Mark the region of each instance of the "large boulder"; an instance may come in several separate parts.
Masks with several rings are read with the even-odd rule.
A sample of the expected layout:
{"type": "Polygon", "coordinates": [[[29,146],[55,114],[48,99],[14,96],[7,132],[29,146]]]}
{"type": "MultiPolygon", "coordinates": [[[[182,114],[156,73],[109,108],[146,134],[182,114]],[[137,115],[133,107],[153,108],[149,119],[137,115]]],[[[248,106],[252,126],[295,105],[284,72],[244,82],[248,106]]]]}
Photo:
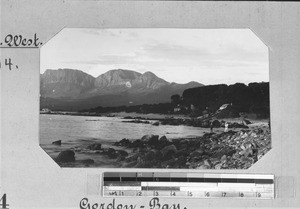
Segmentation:
{"type": "Polygon", "coordinates": [[[204,128],[209,128],[210,124],[208,120],[205,120],[204,122],[203,120],[201,126],[204,128]]]}
{"type": "Polygon", "coordinates": [[[158,126],[159,126],[159,122],[155,122],[151,125],[158,126]]]}
{"type": "Polygon", "coordinates": [[[163,137],[160,137],[159,141],[169,141],[165,135],[161,136],[163,137]]]}
{"type": "Polygon", "coordinates": [[[141,154],[140,153],[136,153],[132,155],[127,157],[126,160],[128,162],[137,161],[141,156],[141,154]]]}
{"type": "Polygon", "coordinates": [[[162,155],[160,151],[155,149],[151,149],[153,150],[148,151],[145,155],[143,159],[146,161],[151,161],[161,159],[162,155]]]}
{"type": "Polygon", "coordinates": [[[101,150],[102,146],[100,143],[94,143],[89,145],[88,144],[87,149],[94,150],[101,150]]]}
{"type": "Polygon", "coordinates": [[[147,142],[155,140],[158,140],[159,136],[157,135],[149,134],[151,135],[144,135],[141,139],[142,142],[147,142]]]}
{"type": "Polygon", "coordinates": [[[204,159],[204,163],[203,161],[204,165],[209,166],[209,168],[211,168],[213,164],[212,164],[211,160],[207,159],[205,161],[204,159]]]}
{"type": "Polygon", "coordinates": [[[198,169],[211,169],[211,166],[207,165],[208,164],[203,164],[195,168],[198,169]]]}
{"type": "Polygon", "coordinates": [[[131,141],[129,139],[123,138],[121,141],[113,143],[115,144],[113,145],[120,146],[126,146],[126,147],[130,145],[131,143],[131,141]]]}
{"type": "Polygon", "coordinates": [[[220,160],[222,162],[220,163],[225,163],[227,160],[227,156],[225,155],[223,155],[220,160]]]}
{"type": "Polygon", "coordinates": [[[163,160],[167,160],[171,158],[172,158],[172,157],[177,151],[177,150],[176,146],[172,144],[172,145],[167,146],[162,149],[161,151],[163,159],[163,160]]]}
{"type": "Polygon", "coordinates": [[[143,159],[146,161],[150,161],[154,160],[155,156],[155,152],[153,150],[149,150],[151,151],[148,151],[145,155],[143,159]]]}
{"type": "Polygon", "coordinates": [[[201,157],[204,153],[205,152],[201,149],[198,149],[190,153],[190,157],[193,158],[197,158],[201,157]]]}
{"type": "Polygon", "coordinates": [[[245,120],[244,118],[243,123],[245,123],[245,125],[253,124],[252,123],[252,122],[246,119],[245,120]]]}
{"type": "Polygon", "coordinates": [[[131,148],[139,148],[143,147],[143,142],[139,139],[134,141],[130,144],[129,145],[128,147],[131,148]]]}
{"type": "Polygon", "coordinates": [[[52,142],[53,145],[61,145],[61,140],[57,140],[57,141],[52,142]]]}
{"type": "Polygon", "coordinates": [[[75,160],[75,152],[71,150],[64,150],[63,152],[62,150],[56,158],[55,161],[58,162],[74,162],[75,160]]]}
{"type": "Polygon", "coordinates": [[[176,142],[176,147],[179,149],[186,149],[186,151],[189,147],[189,141],[187,139],[184,139],[180,140],[177,144],[176,142]]]}
{"type": "Polygon", "coordinates": [[[221,122],[218,120],[214,120],[212,123],[212,124],[214,128],[218,128],[221,127],[221,122]]]}
{"type": "Polygon", "coordinates": [[[167,139],[167,137],[166,136],[162,136],[158,141],[158,143],[157,148],[160,149],[164,148],[166,146],[171,144],[171,141],[167,139]]]}
{"type": "Polygon", "coordinates": [[[109,148],[106,153],[107,154],[109,158],[114,159],[118,157],[118,155],[115,149],[111,148],[109,148]]]}
{"type": "Polygon", "coordinates": [[[213,151],[213,153],[211,157],[216,158],[220,158],[224,155],[228,156],[232,156],[236,151],[235,149],[227,147],[221,147],[213,151]]]}
{"type": "Polygon", "coordinates": [[[253,151],[251,147],[249,148],[247,148],[239,152],[241,153],[238,154],[243,155],[245,156],[243,157],[247,157],[253,154],[253,151]]]}
{"type": "Polygon", "coordinates": [[[235,123],[230,123],[228,127],[229,128],[244,128],[248,129],[249,127],[243,124],[241,124],[234,122],[235,123]]]}
{"type": "Polygon", "coordinates": [[[218,170],[222,168],[222,163],[218,163],[214,166],[215,167],[213,168],[218,170]]]}
{"type": "Polygon", "coordinates": [[[190,152],[188,150],[184,149],[182,149],[178,150],[175,154],[175,157],[182,157],[180,156],[186,157],[190,155],[190,152]]]}
{"type": "Polygon", "coordinates": [[[158,146],[158,142],[159,136],[157,135],[146,135],[142,137],[141,140],[141,141],[146,143],[151,146],[157,147],[158,146]]]}
{"type": "Polygon", "coordinates": [[[118,150],[117,152],[119,156],[126,157],[128,156],[128,153],[124,150],[118,150]]]}

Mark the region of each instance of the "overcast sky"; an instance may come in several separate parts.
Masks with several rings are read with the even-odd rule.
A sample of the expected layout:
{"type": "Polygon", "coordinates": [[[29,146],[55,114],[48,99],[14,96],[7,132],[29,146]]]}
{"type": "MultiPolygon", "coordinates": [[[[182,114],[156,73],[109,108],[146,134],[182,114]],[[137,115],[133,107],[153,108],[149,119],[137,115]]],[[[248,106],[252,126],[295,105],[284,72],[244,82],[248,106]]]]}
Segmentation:
{"type": "Polygon", "coordinates": [[[142,73],[149,71],[170,82],[185,83],[191,81],[196,81],[206,85],[223,83],[230,84],[241,82],[243,83],[269,81],[268,48],[248,29],[95,29],[73,28],[63,30],[46,43],[41,49],[41,74],[47,69],[69,68],[81,70],[95,77],[108,71],[114,69],[124,69],[133,70],[142,73]]]}

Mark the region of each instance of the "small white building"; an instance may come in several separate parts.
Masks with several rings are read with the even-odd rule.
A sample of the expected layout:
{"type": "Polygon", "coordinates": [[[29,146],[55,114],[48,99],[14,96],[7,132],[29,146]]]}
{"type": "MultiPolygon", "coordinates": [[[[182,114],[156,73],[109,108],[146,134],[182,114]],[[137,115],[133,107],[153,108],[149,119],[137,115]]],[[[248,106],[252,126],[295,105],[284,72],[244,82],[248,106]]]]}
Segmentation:
{"type": "Polygon", "coordinates": [[[40,112],[42,114],[51,113],[51,110],[47,108],[43,108],[40,112]]]}
{"type": "Polygon", "coordinates": [[[179,105],[179,104],[175,107],[174,108],[174,113],[177,112],[184,111],[188,110],[188,107],[187,106],[179,105]]]}
{"type": "Polygon", "coordinates": [[[176,105],[178,106],[174,107],[174,112],[178,112],[182,110],[181,109],[180,105],[176,105]]]}
{"type": "Polygon", "coordinates": [[[226,109],[230,104],[223,104],[219,109],[219,111],[226,109]]]}

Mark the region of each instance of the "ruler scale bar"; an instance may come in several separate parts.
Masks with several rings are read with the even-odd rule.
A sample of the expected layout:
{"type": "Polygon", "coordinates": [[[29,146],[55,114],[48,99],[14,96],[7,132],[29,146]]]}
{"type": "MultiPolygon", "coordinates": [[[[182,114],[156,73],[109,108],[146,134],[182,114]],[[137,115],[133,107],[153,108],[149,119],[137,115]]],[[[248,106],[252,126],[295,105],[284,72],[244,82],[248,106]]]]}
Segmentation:
{"type": "Polygon", "coordinates": [[[142,189],[142,187],[140,186],[105,186],[104,189],[107,190],[128,190],[141,191],[142,189]]]}
{"type": "Polygon", "coordinates": [[[145,191],[119,190],[109,191],[105,190],[104,192],[104,196],[112,196],[127,197],[134,196],[132,197],[141,196],[145,196],[150,197],[154,196],[167,197],[175,197],[177,196],[191,198],[249,198],[254,199],[252,198],[261,199],[273,199],[275,194],[269,193],[247,192],[233,192],[211,191],[190,191],[186,192],[180,191],[145,191]]]}
{"type": "Polygon", "coordinates": [[[159,186],[155,186],[157,187],[153,186],[152,187],[146,186],[142,186],[142,188],[141,186],[142,190],[149,190],[147,191],[156,190],[154,191],[158,190],[156,191],[160,190],[175,191],[180,191],[180,187],[175,187],[159,186]]]}
{"type": "Polygon", "coordinates": [[[218,187],[194,187],[196,186],[190,187],[186,186],[176,187],[162,187],[164,186],[158,187],[137,187],[131,186],[133,187],[127,186],[106,186],[105,185],[104,190],[112,190],[110,191],[120,190],[118,191],[125,190],[144,191],[153,191],[153,190],[157,191],[161,190],[176,191],[216,191],[227,192],[231,192],[239,190],[241,192],[273,192],[273,189],[269,188],[271,189],[266,188],[244,187],[239,188],[237,187],[226,188],[218,187]]]}
{"type": "Polygon", "coordinates": [[[142,182],[137,182],[139,181],[135,182],[125,182],[109,181],[104,181],[103,184],[103,186],[141,186],[142,184],[142,182]]]}
{"type": "Polygon", "coordinates": [[[218,183],[225,182],[231,183],[232,182],[243,183],[247,183],[266,184],[273,184],[273,179],[224,179],[218,178],[220,179],[214,178],[185,178],[187,179],[179,178],[166,178],[158,177],[151,179],[153,178],[137,178],[123,177],[119,178],[115,177],[109,178],[111,177],[106,177],[105,176],[104,181],[118,181],[116,182],[138,181],[143,182],[141,181],[146,181],[151,182],[149,181],[156,182],[214,182],[218,183]]]}
{"type": "Polygon", "coordinates": [[[266,199],[272,199],[275,197],[274,188],[274,175],[252,174],[219,174],[205,173],[174,173],[160,172],[162,173],[144,172],[137,173],[131,172],[105,172],[103,178],[103,196],[110,196],[126,197],[145,196],[179,197],[196,198],[243,198],[266,199]]]}
{"type": "Polygon", "coordinates": [[[160,186],[187,186],[191,187],[196,186],[208,187],[212,187],[217,186],[217,183],[196,183],[186,182],[188,183],[180,182],[141,182],[141,185],[144,186],[157,186],[155,187],[160,186]]]}

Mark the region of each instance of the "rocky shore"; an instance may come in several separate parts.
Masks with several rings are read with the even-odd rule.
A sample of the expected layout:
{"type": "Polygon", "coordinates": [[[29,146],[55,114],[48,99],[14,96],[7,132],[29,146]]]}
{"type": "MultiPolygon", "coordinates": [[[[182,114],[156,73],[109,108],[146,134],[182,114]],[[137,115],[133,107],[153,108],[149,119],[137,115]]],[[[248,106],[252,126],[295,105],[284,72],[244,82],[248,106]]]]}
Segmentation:
{"type": "MultiPolygon", "coordinates": [[[[176,126],[181,125],[189,126],[206,128],[210,128],[211,123],[213,124],[213,128],[216,128],[225,127],[225,122],[227,121],[221,120],[216,120],[218,119],[213,120],[207,119],[187,118],[175,118],[171,117],[159,118],[152,119],[140,117],[133,117],[127,116],[129,117],[125,117],[122,119],[132,119],[127,121],[123,121],[121,122],[130,123],[135,123],[150,124],[158,126],[159,125],[172,125],[176,126]],[[153,120],[157,121],[155,122],[149,122],[153,120]]],[[[248,120],[243,120],[243,124],[241,121],[240,123],[236,122],[227,122],[229,126],[227,127],[230,128],[245,128],[243,129],[249,128],[247,125],[252,123],[248,120]]]]}
{"type": "MultiPolygon", "coordinates": [[[[226,121],[222,120],[216,120],[218,119],[212,120],[206,119],[188,118],[190,119],[184,118],[164,118],[166,119],[161,119],[160,122],[161,125],[183,125],[196,127],[209,128],[212,122],[213,128],[218,128],[223,127],[224,129],[226,121]]],[[[229,125],[228,128],[243,128],[245,129],[249,128],[246,124],[234,122],[228,122],[229,125]]],[[[250,120],[249,123],[251,123],[250,120]]]]}
{"type": "Polygon", "coordinates": [[[102,156],[112,161],[116,167],[133,168],[175,168],[198,169],[247,169],[257,161],[271,149],[271,135],[268,126],[261,126],[259,127],[254,127],[237,131],[230,130],[222,133],[206,133],[202,136],[194,138],[169,139],[165,136],[151,135],[146,135],[139,139],[135,140],[123,139],[113,144],[109,147],[104,147],[99,143],[94,143],[82,148],[75,147],[69,150],[62,151],[55,159],[57,163],[63,166],[72,166],[72,164],[79,164],[82,166],[96,166],[93,159],[76,160],[76,152],[89,152],[95,156],[102,156]]]}

